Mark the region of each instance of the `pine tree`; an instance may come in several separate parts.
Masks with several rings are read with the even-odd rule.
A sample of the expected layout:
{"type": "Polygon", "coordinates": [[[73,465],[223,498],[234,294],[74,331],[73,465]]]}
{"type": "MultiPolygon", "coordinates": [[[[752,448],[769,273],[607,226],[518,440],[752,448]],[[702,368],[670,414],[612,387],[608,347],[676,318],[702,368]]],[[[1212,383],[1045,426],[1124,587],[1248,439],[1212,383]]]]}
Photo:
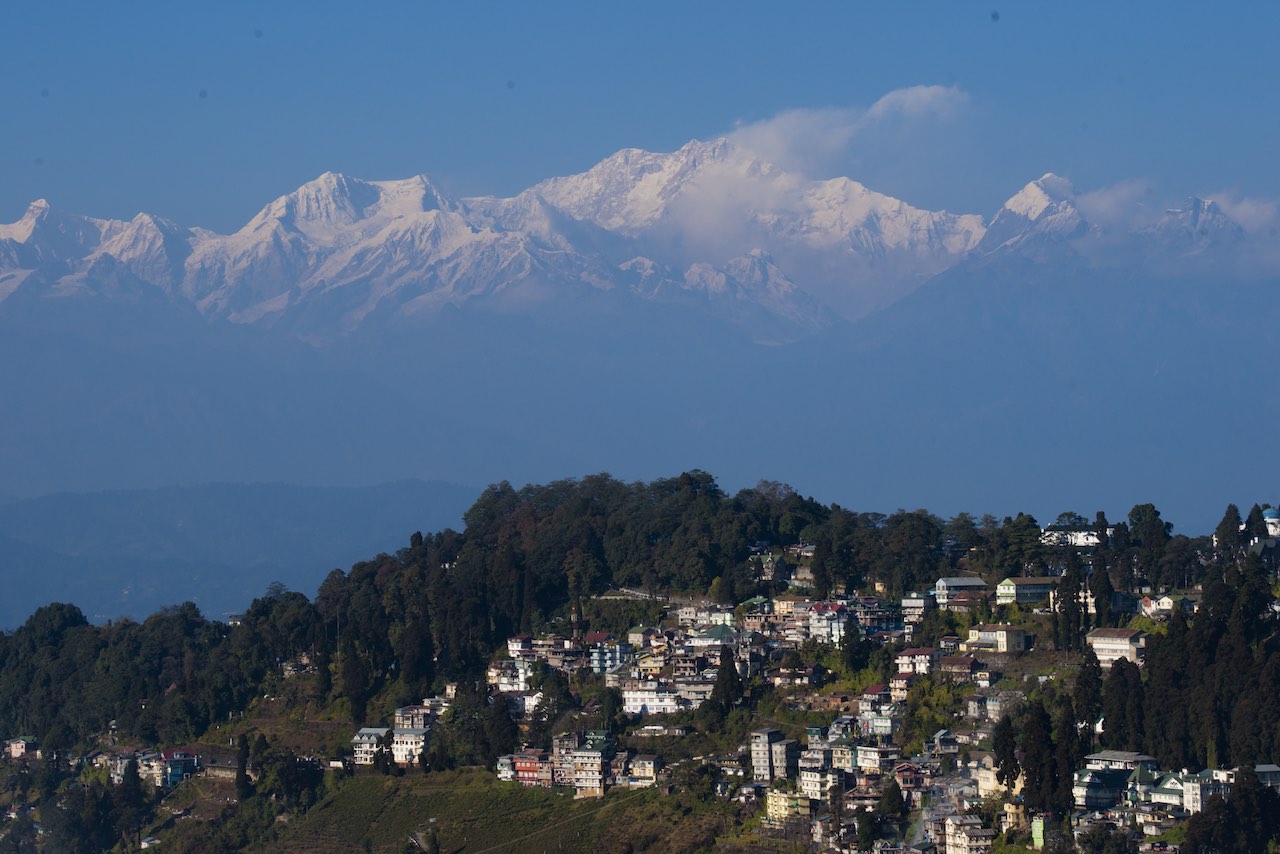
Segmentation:
{"type": "Polygon", "coordinates": [[[238,800],[246,800],[252,793],[252,788],[248,777],[249,743],[247,735],[241,734],[238,744],[237,765],[235,780],[236,795],[238,800]]]}
{"type": "Polygon", "coordinates": [[[1092,749],[1095,727],[1102,713],[1103,701],[1103,676],[1100,664],[1092,648],[1086,645],[1084,651],[1082,664],[1077,676],[1072,696],[1077,722],[1081,727],[1081,732],[1084,743],[1081,748],[1086,752],[1092,749]]]}
{"type": "Polygon", "coordinates": [[[896,825],[900,825],[906,818],[908,811],[901,789],[895,780],[891,780],[884,788],[882,795],[875,809],[876,814],[882,816],[896,825]]]}
{"type": "Polygon", "coordinates": [[[992,745],[996,767],[996,775],[998,782],[1007,787],[1012,787],[1015,783],[1020,772],[1020,768],[1017,758],[1017,749],[1012,719],[1008,714],[1004,714],[997,723],[993,731],[992,745]]]}
{"type": "Polygon", "coordinates": [[[1051,720],[1041,701],[1037,700],[1030,704],[1025,712],[1021,735],[1022,757],[1021,763],[1024,775],[1023,797],[1028,808],[1033,810],[1052,811],[1054,807],[1056,763],[1051,720]]]}
{"type": "Polygon", "coordinates": [[[1111,623],[1111,608],[1114,589],[1112,584],[1106,559],[1104,554],[1100,553],[1094,556],[1089,581],[1089,590],[1094,602],[1095,612],[1095,626],[1100,627],[1109,627],[1111,623]]]}
{"type": "Polygon", "coordinates": [[[113,810],[115,817],[115,828],[127,849],[129,838],[140,831],[146,805],[146,798],[136,759],[132,758],[126,764],[121,781],[115,788],[113,795],[113,810]]]}
{"type": "Polygon", "coordinates": [[[1072,788],[1075,772],[1081,763],[1084,753],[1082,749],[1077,728],[1077,716],[1071,698],[1065,695],[1059,702],[1057,718],[1054,728],[1055,769],[1052,804],[1056,813],[1068,814],[1074,804],[1072,788]]]}
{"type": "Polygon", "coordinates": [[[728,646],[722,646],[717,674],[717,679],[709,701],[714,705],[719,714],[719,719],[723,720],[733,709],[741,698],[743,691],[741,680],[737,670],[737,665],[731,650],[728,646]]]}

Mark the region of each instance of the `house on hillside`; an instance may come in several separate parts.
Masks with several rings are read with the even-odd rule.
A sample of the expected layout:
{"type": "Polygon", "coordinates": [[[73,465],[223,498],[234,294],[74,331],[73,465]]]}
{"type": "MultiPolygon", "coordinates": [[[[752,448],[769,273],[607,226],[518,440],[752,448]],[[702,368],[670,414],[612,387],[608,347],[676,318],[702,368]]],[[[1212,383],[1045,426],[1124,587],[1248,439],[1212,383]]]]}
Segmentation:
{"type": "Polygon", "coordinates": [[[1027,651],[1030,646],[1028,633],[1019,627],[1006,624],[979,624],[970,628],[968,638],[959,645],[964,652],[1021,653],[1027,651]]]}
{"type": "Polygon", "coordinates": [[[373,765],[376,756],[381,747],[382,741],[391,729],[386,727],[365,727],[358,730],[351,740],[353,751],[353,762],[357,765],[373,765]]]}
{"type": "Polygon", "coordinates": [[[1020,606],[1034,605],[1048,601],[1061,579],[1054,577],[1008,577],[998,583],[996,590],[996,601],[998,605],[1016,604],[1020,606]]]}
{"type": "Polygon", "coordinates": [[[32,736],[19,736],[6,741],[6,751],[9,758],[13,760],[20,760],[39,757],[39,752],[37,748],[37,742],[32,736]]]}
{"type": "Polygon", "coordinates": [[[398,765],[404,767],[410,767],[418,763],[420,757],[427,745],[429,737],[429,729],[420,727],[397,727],[392,730],[393,736],[392,747],[393,761],[398,765]]]}
{"type": "Polygon", "coordinates": [[[1086,637],[1086,641],[1103,667],[1108,668],[1121,658],[1138,665],[1143,663],[1145,655],[1145,645],[1147,634],[1141,630],[1122,628],[1101,628],[1090,631],[1086,637]]]}
{"type": "Polygon", "coordinates": [[[930,673],[936,664],[942,657],[942,650],[932,647],[904,648],[895,658],[895,663],[899,673],[913,673],[922,675],[930,673]]]}
{"type": "Polygon", "coordinates": [[[937,607],[945,609],[955,595],[962,591],[976,592],[985,595],[988,591],[988,586],[981,578],[965,576],[966,577],[944,577],[937,580],[934,590],[937,607]]]}

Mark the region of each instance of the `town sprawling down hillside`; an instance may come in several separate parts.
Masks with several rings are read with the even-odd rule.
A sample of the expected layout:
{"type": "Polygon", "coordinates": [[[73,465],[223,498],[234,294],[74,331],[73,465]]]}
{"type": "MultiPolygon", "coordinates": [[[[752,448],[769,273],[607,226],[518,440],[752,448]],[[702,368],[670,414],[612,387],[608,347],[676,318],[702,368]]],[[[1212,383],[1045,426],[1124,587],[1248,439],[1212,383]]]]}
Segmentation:
{"type": "Polygon", "coordinates": [[[819,503],[775,481],[728,494],[704,471],[644,483],[598,475],[520,488],[491,485],[464,515],[464,529],[411,534],[403,548],[330,573],[313,599],[275,583],[225,623],[187,603],[97,626],[72,604],[46,604],[0,641],[0,732],[5,738],[0,851],[123,851],[159,845],[166,851],[903,851],[972,854],[1017,851],[1264,851],[1280,842],[1280,639],[1276,596],[1280,513],[1265,503],[1227,507],[1214,531],[1193,537],[1174,531],[1154,504],[1137,504],[1122,518],[1064,512],[1046,525],[1026,514],[998,519],[902,510],[886,515],[819,503]]]}

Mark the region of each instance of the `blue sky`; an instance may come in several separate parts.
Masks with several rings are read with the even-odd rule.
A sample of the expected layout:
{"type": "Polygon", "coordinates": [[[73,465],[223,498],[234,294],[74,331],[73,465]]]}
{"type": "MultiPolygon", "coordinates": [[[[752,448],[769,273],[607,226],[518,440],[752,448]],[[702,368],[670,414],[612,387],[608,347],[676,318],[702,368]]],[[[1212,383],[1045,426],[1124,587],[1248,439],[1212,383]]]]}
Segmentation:
{"type": "Polygon", "coordinates": [[[351,4],[138,4],[74,3],[7,4],[0,16],[0,105],[7,132],[0,134],[0,221],[13,221],[38,196],[78,213],[127,218],[140,210],[223,231],[238,227],[269,200],[330,169],[377,180],[426,172],[455,194],[513,193],[547,176],[581,171],[622,146],[670,151],[690,139],[758,129],[815,178],[842,173],[920,206],[989,214],[1021,185],[1048,170],[1069,176],[1082,191],[1137,181],[1159,205],[1196,193],[1272,199],[1280,195],[1280,171],[1273,163],[1280,122],[1276,52],[1280,7],[1270,3],[1219,8],[1187,3],[972,4],[964,2],[790,5],[734,2],[616,4],[420,2],[356,10],[351,4]],[[867,122],[866,111],[888,94],[911,87],[937,87],[925,102],[867,122]]]}

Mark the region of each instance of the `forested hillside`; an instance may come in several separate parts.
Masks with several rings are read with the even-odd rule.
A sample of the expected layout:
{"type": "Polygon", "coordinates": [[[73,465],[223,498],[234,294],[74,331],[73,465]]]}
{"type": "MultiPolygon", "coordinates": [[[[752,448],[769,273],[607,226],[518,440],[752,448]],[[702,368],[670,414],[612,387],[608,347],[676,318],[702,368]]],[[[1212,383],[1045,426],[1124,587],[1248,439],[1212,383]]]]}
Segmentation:
{"type": "MultiPolygon", "coordinates": [[[[240,709],[279,673],[280,664],[304,653],[335,675],[324,696],[348,699],[358,721],[365,701],[390,687],[400,696],[421,697],[438,680],[474,676],[508,635],[540,629],[573,599],[617,585],[740,601],[762,590],[750,548],[758,541],[814,544],[813,575],[817,595],[880,584],[890,596],[931,583],[940,575],[968,570],[994,581],[1011,574],[1041,574],[1065,560],[1061,551],[1041,545],[1038,522],[1030,517],[943,520],[923,510],[868,514],[819,504],[778,483],[767,483],[727,496],[708,473],[694,471],[669,479],[627,485],[604,474],[515,490],[505,482],[489,487],[465,515],[465,530],[412,535],[407,547],[329,574],[314,600],[276,587],[252,602],[237,626],[210,620],[189,603],[159,611],[144,621],[91,625],[76,607],[56,604],[39,609],[18,631],[0,637],[0,731],[33,733],[50,746],[70,746],[102,731],[114,719],[120,731],[147,741],[176,742],[197,737],[214,721],[240,709]]],[[[1187,727],[1151,727],[1159,755],[1210,758],[1189,746],[1211,736],[1219,759],[1231,751],[1226,701],[1169,704],[1166,695],[1195,679],[1199,691],[1248,700],[1245,681],[1272,677],[1270,623],[1263,615],[1270,593],[1263,576],[1222,570],[1242,552],[1239,544],[1212,549],[1207,538],[1172,536],[1153,505],[1141,505],[1114,528],[1109,547],[1096,552],[1091,567],[1067,567],[1092,588],[1125,588],[1142,579],[1155,586],[1206,584],[1204,616],[1187,632],[1178,623],[1154,645],[1149,689],[1164,714],[1187,714],[1187,727]],[[1165,657],[1180,661],[1234,660],[1217,684],[1201,666],[1166,677],[1159,663],[1165,657]]],[[[1254,508],[1245,526],[1260,526],[1260,509],[1254,508]]]]}
{"type": "MultiPolygon", "coordinates": [[[[0,635],[0,732],[35,736],[45,754],[34,784],[52,794],[66,772],[57,759],[90,747],[107,732],[126,743],[189,744],[263,701],[304,704],[341,731],[459,681],[454,707],[442,722],[428,759],[434,769],[490,761],[516,745],[516,728],[499,705],[488,705],[474,687],[491,657],[511,634],[556,629],[574,602],[589,620],[596,610],[590,596],[617,586],[731,602],[779,589],[761,578],[757,543],[787,544],[812,543],[813,594],[879,590],[890,598],[949,574],[978,573],[991,583],[1010,575],[1061,574],[1051,628],[1036,644],[1078,662],[1085,632],[1131,619],[1104,606],[1092,615],[1082,605],[1087,594],[1106,604],[1112,591],[1142,587],[1199,589],[1200,610],[1152,628],[1145,669],[1119,664],[1105,674],[1088,657],[1072,678],[1048,681],[1014,719],[1001,722],[994,747],[1005,775],[1028,771],[1027,805],[1057,811],[1070,805],[1069,772],[1092,747],[1148,751],[1168,767],[1221,767],[1280,759],[1280,717],[1273,700],[1280,688],[1280,639],[1275,632],[1274,570],[1245,545],[1267,531],[1257,505],[1243,518],[1230,506],[1213,538],[1174,535],[1153,504],[1139,505],[1122,522],[1063,513],[1058,523],[1098,531],[1103,544],[1088,555],[1042,543],[1040,525],[1030,517],[941,519],[923,510],[878,514],[821,505],[778,483],[765,483],[729,496],[703,471],[632,485],[603,475],[516,489],[503,482],[489,487],[465,515],[465,530],[411,535],[407,547],[329,574],[314,600],[275,584],[231,624],[208,619],[189,603],[165,609],[144,620],[93,625],[72,605],[43,606],[13,633],[0,635]],[[311,676],[288,682],[285,668],[301,661],[311,676]],[[1104,725],[1096,744],[1089,734],[1101,715],[1104,725]]],[[[289,750],[260,738],[241,754],[264,774],[256,788],[296,807],[323,795],[289,750]]],[[[583,705],[560,674],[549,674],[543,686],[554,714],[583,705]]],[[[893,656],[871,656],[861,643],[849,645],[846,670],[889,667],[893,656]]],[[[85,790],[83,814],[124,815],[97,784],[85,790]]],[[[68,838],[75,837],[74,811],[62,797],[57,815],[68,838]]],[[[529,732],[541,739],[557,721],[540,717],[529,732]]],[[[947,614],[922,632],[954,631],[947,614]]],[[[751,709],[742,708],[735,726],[748,726],[751,709]]],[[[617,713],[602,694],[604,719],[617,713]]],[[[999,609],[974,619],[1007,618],[999,609]]]]}

